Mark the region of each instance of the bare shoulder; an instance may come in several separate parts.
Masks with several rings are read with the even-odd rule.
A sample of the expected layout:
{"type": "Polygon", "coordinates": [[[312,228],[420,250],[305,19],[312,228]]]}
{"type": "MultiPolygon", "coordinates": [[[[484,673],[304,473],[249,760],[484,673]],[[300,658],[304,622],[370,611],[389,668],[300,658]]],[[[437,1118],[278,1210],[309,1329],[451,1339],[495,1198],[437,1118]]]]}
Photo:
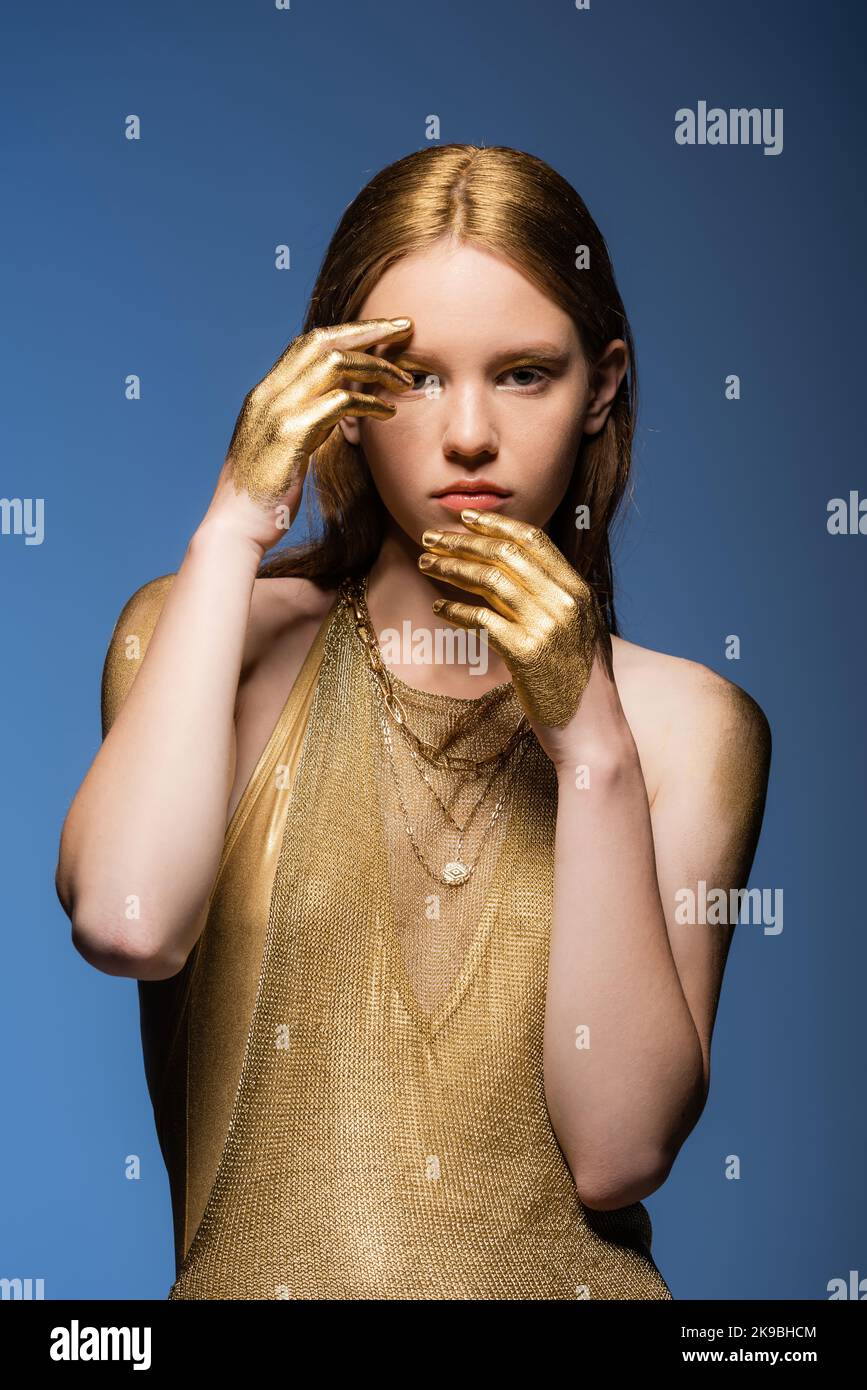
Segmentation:
{"type": "Polygon", "coordinates": [[[764,793],[771,756],[771,731],[766,715],[756,700],[742,687],[702,663],[658,651],[615,637],[612,642],[615,677],[624,711],[636,741],[644,768],[655,794],[667,773],[672,776],[686,764],[703,758],[709,776],[727,777],[731,783],[734,772],[744,773],[743,789],[753,796],[764,793]]]}
{"type": "MultiPolygon", "coordinates": [[[[308,579],[293,577],[262,577],[254,580],[242,662],[240,685],[244,685],[251,672],[281,656],[288,661],[290,671],[296,664],[296,639],[303,642],[311,627],[321,622],[333,601],[336,590],[324,590],[308,579]]],[[[172,572],[149,580],[134,591],[121,608],[108,644],[102,675],[102,720],[104,735],[110,727],[132,684],[143,659],[176,575],[172,572]]]]}
{"type": "Polygon", "coordinates": [[[163,604],[175,577],[173,572],[149,580],[134,591],[121,608],[112,636],[130,627],[137,634],[150,634],[154,628],[163,604]]]}
{"type": "MultiPolygon", "coordinates": [[[[274,639],[310,622],[321,622],[332,603],[337,591],[323,589],[309,579],[297,577],[256,577],[253,586],[243,662],[245,667],[255,664],[274,639]]],[[[176,575],[169,573],[150,580],[138,588],[124,604],[115,625],[109,646],[108,658],[113,662],[124,661],[125,652],[133,642],[140,646],[142,655],[155,627],[176,575]]]]}
{"type": "Polygon", "coordinates": [[[150,580],[135,590],[122,607],[114,625],[106,651],[101,680],[101,710],[103,738],[109,730],[135,678],[175,575],[171,573],[150,580]]]}

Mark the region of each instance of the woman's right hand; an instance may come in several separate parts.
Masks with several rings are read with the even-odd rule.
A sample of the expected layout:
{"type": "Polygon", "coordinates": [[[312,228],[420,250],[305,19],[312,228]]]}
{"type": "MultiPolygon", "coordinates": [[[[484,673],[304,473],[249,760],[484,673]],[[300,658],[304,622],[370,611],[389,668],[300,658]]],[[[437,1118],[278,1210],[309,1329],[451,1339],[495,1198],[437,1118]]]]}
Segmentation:
{"type": "Polygon", "coordinates": [[[315,329],[293,340],[260,383],[248,393],[236,423],[229,450],[203,524],[215,520],[230,527],[264,552],[278,542],[298,514],[310,456],[323,444],[342,415],[371,415],[379,419],[392,419],[397,407],[374,395],[348,389],[347,382],[380,383],[394,390],[412,385],[414,377],[387,360],[362,351],[368,344],[401,340],[413,330],[411,321],[372,319],[315,329]]]}

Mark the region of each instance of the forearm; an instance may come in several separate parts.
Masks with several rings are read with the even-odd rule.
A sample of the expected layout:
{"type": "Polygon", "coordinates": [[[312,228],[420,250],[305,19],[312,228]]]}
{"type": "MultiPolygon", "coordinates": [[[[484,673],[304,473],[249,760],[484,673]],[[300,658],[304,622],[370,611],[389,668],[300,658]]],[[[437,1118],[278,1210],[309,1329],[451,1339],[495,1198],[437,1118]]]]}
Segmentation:
{"type": "Polygon", "coordinates": [[[553,914],[544,1045],[545,1090],[552,1122],[578,1184],[596,1195],[610,1190],[634,1201],[657,1185],[700,1112],[703,1071],[701,1047],[671,951],[657,881],[652,829],[645,785],[635,743],[624,719],[616,738],[608,738],[601,754],[582,758],[589,766],[590,787],[577,788],[574,764],[559,767],[553,914]]]}
{"type": "Polygon", "coordinates": [[[100,956],[181,958],[194,942],[185,938],[210,892],[224,841],[226,812],[235,760],[234,714],[252,592],[259,559],[255,547],[220,529],[202,526],[193,537],[169,591],[137,675],[70,808],[63,831],[57,883],[72,919],[75,938],[100,956]]]}

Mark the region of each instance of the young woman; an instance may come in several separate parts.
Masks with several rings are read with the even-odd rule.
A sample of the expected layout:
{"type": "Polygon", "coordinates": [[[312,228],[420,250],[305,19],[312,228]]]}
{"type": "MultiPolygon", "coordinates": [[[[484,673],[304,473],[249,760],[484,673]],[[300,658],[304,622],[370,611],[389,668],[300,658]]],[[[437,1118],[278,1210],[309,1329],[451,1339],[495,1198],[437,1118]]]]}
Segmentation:
{"type": "Polygon", "coordinates": [[[675,895],[699,880],[726,890],[745,886],[761,825],[771,749],[767,720],[748,694],[704,666],[634,645],[617,635],[608,533],[627,484],[637,399],[633,341],[603,238],[576,191],[542,160],[514,149],[443,146],[417,151],[380,172],[346,210],[323,261],[302,332],[245,400],[213,498],[177,572],[144,584],[120,612],[102,677],[104,741],[72,805],[63,832],[57,883],[78,950],[99,970],[138,979],[148,1085],[171,1182],[178,1270],[169,1298],[671,1299],[651,1254],[651,1227],[642,1199],[662,1185],[707,1100],[712,1032],[732,927],[678,924],[675,895]],[[264,559],[297,515],[310,458],[322,525],[314,540],[264,559]]]}

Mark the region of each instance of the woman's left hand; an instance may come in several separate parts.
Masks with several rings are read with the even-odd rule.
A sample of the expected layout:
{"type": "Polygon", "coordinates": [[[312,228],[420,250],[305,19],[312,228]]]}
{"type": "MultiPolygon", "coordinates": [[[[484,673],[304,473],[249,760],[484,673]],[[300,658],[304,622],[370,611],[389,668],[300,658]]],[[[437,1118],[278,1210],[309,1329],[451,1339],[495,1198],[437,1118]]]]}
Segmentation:
{"type": "Polygon", "coordinates": [[[585,752],[588,736],[604,741],[605,729],[598,726],[612,715],[619,735],[625,722],[613,678],[610,638],[593,591],[542,529],[491,510],[460,512],[469,534],[425,531],[421,539],[426,549],[418,563],[424,573],[486,598],[491,608],[438,599],[432,608],[452,623],[465,628],[481,627],[509,668],[517,696],[541,744],[559,770],[585,752]],[[593,729],[577,715],[591,681],[607,686],[594,701],[593,729]]]}

